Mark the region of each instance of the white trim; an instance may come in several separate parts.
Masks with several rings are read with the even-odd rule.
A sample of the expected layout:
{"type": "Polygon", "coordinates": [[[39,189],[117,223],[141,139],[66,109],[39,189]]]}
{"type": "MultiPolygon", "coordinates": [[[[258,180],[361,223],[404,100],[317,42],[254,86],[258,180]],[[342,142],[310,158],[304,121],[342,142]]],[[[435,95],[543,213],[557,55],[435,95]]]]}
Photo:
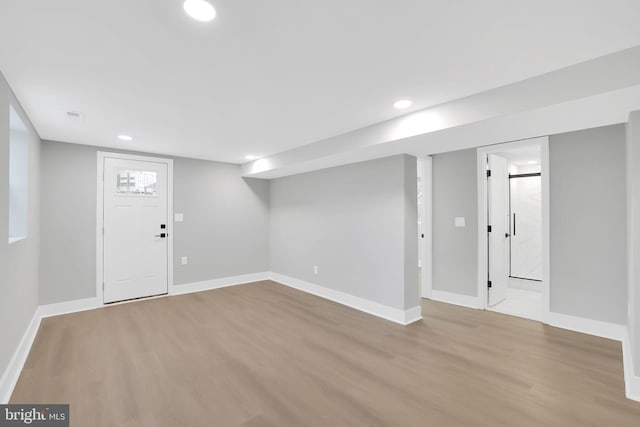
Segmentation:
{"type": "Polygon", "coordinates": [[[623,364],[625,384],[625,393],[627,398],[633,400],[640,401],[640,376],[635,375],[632,354],[630,335],[630,331],[629,328],[625,328],[625,333],[622,342],[623,360],[623,364]]]}
{"type": "Polygon", "coordinates": [[[38,309],[38,313],[42,319],[43,318],[78,312],[95,309],[101,306],[97,297],[75,300],[39,306],[38,309]]]}
{"type": "Polygon", "coordinates": [[[543,274],[541,287],[542,299],[542,323],[549,323],[550,307],[550,298],[551,276],[550,272],[551,264],[551,256],[550,241],[551,237],[550,226],[550,168],[549,145],[549,139],[547,136],[541,144],[541,181],[542,201],[541,205],[542,211],[541,223],[542,227],[542,262],[542,274],[543,274]]]}
{"type": "Polygon", "coordinates": [[[551,326],[591,335],[618,341],[622,341],[626,333],[626,326],[617,324],[580,317],[554,312],[548,313],[548,324],[551,326]]]}
{"type": "Polygon", "coordinates": [[[476,309],[480,308],[479,298],[475,296],[471,296],[448,292],[434,289],[431,293],[431,298],[432,300],[456,305],[465,307],[470,308],[476,309]]]}
{"type": "Polygon", "coordinates": [[[558,313],[550,312],[548,318],[550,326],[609,339],[617,341],[621,341],[622,346],[623,366],[626,398],[633,400],[640,401],[640,376],[635,375],[630,341],[629,330],[627,326],[558,313]]]}
{"type": "Polygon", "coordinates": [[[99,151],[97,153],[97,170],[96,183],[97,187],[96,214],[96,298],[98,305],[104,305],[104,297],[102,284],[104,273],[103,235],[102,230],[104,219],[104,159],[108,157],[126,160],[132,160],[167,164],[167,231],[168,235],[167,250],[167,293],[172,295],[174,284],[173,250],[174,234],[173,197],[173,160],[165,158],[99,151]]]}
{"type": "Polygon", "coordinates": [[[487,198],[486,160],[488,154],[509,151],[514,151],[528,145],[539,144],[541,148],[542,211],[543,279],[541,284],[542,300],[542,323],[549,323],[550,299],[550,226],[549,143],[549,137],[542,137],[482,147],[477,148],[478,225],[478,294],[479,308],[488,309],[487,286],[488,263],[487,208],[488,203],[487,198]]]}
{"type": "Polygon", "coordinates": [[[179,285],[174,286],[170,295],[179,295],[209,290],[261,281],[269,280],[270,274],[267,272],[260,272],[251,274],[235,276],[225,278],[215,279],[179,285]]]}
{"type": "Polygon", "coordinates": [[[420,307],[415,307],[406,311],[385,305],[339,291],[318,285],[295,278],[272,272],[269,276],[271,280],[287,286],[296,289],[330,300],[360,311],[397,323],[405,325],[422,319],[420,307]]]}
{"type": "Polygon", "coordinates": [[[12,357],[0,380],[0,404],[8,404],[12,393],[21,373],[28,356],[33,343],[38,331],[41,318],[37,307],[32,318],[12,357]]]}
{"type": "Polygon", "coordinates": [[[421,306],[417,306],[415,307],[404,311],[404,315],[403,322],[401,322],[401,324],[406,325],[408,325],[418,321],[422,320],[422,308],[421,306]]]}
{"type": "Polygon", "coordinates": [[[170,294],[173,292],[174,284],[174,236],[175,232],[174,201],[174,167],[172,159],[162,159],[167,161],[167,171],[168,175],[167,192],[167,209],[168,245],[167,264],[167,293],[170,294]]]}

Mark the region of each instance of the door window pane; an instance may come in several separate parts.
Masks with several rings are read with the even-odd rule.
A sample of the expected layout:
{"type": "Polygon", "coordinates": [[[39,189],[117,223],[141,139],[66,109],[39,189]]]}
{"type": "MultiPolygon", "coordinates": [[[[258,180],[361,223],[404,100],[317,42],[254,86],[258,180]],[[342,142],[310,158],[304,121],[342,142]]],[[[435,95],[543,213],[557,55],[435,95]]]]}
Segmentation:
{"type": "Polygon", "coordinates": [[[156,196],[156,189],[157,173],[153,171],[118,170],[117,174],[116,193],[124,195],[156,196]]]}

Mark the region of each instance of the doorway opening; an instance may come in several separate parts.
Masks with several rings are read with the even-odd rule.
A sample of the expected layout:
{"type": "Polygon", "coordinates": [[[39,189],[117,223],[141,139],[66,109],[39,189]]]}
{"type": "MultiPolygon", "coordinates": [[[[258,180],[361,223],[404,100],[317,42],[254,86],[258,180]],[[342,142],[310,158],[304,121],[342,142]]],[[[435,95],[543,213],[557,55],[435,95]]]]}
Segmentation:
{"type": "Polygon", "coordinates": [[[537,138],[529,140],[478,149],[479,193],[479,291],[481,307],[489,310],[544,322],[549,311],[548,248],[549,237],[548,232],[548,138],[537,138]]]}

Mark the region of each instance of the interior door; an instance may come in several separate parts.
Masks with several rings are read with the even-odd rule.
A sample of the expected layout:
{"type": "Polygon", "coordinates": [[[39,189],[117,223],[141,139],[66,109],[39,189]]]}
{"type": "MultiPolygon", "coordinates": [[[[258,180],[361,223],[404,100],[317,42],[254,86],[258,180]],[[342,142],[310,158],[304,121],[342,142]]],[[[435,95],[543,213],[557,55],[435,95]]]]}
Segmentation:
{"type": "Polygon", "coordinates": [[[490,174],[488,178],[488,216],[491,229],[489,233],[489,280],[491,284],[488,290],[488,306],[494,306],[506,298],[508,289],[508,223],[508,167],[506,159],[489,153],[488,159],[490,174]]]}
{"type": "Polygon", "coordinates": [[[104,241],[104,303],[168,293],[168,221],[167,164],[106,157],[104,161],[104,241]]]}

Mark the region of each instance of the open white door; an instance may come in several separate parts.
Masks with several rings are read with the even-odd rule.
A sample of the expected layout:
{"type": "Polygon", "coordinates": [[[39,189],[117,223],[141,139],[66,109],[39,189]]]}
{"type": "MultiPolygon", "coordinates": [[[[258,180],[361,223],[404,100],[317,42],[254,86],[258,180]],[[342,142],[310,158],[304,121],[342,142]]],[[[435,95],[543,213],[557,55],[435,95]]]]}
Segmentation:
{"type": "Polygon", "coordinates": [[[168,283],[168,167],[166,163],[161,163],[105,157],[103,186],[104,190],[103,245],[104,266],[103,275],[103,298],[105,303],[168,293],[168,283]]]}
{"type": "Polygon", "coordinates": [[[490,173],[488,177],[488,198],[489,238],[489,272],[488,305],[493,306],[504,300],[507,296],[508,288],[508,223],[508,168],[507,159],[489,153],[488,160],[490,173]]]}

